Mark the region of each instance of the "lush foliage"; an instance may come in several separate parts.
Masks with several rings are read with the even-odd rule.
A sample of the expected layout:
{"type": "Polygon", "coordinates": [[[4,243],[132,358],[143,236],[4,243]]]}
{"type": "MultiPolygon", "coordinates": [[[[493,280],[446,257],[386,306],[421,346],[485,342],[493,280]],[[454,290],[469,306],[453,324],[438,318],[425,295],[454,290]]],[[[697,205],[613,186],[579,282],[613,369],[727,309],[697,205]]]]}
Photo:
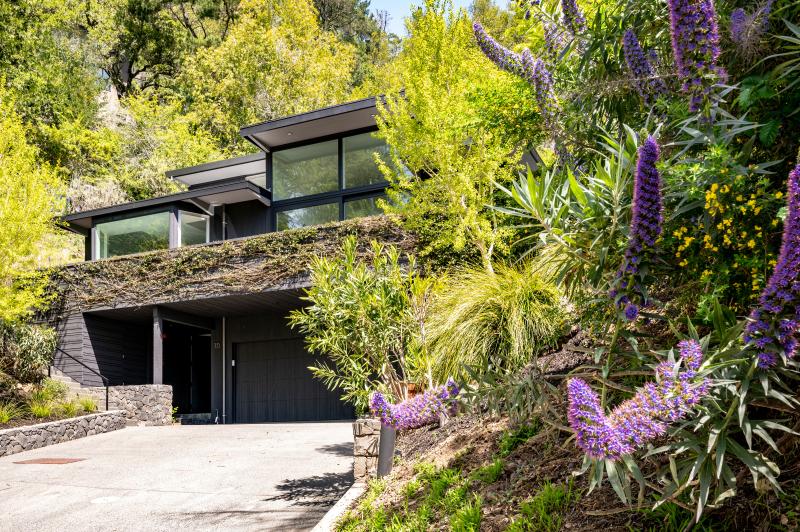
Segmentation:
{"type": "Polygon", "coordinates": [[[560,291],[540,276],[530,264],[519,267],[497,264],[491,272],[479,267],[458,269],[446,278],[433,300],[426,326],[427,344],[434,361],[434,375],[439,381],[451,376],[463,375],[467,366],[480,373],[491,367],[515,370],[529,363],[535,355],[554,345],[563,329],[566,313],[560,291]]]}
{"type": "Polygon", "coordinates": [[[32,271],[37,262],[39,246],[54,226],[53,218],[59,207],[59,198],[54,193],[59,187],[55,174],[49,166],[39,162],[37,149],[28,143],[23,122],[14,109],[14,102],[6,89],[0,89],[0,200],[0,225],[3,229],[0,239],[0,321],[13,320],[28,314],[34,306],[40,304],[43,293],[43,276],[32,271]]]}
{"type": "Polygon", "coordinates": [[[8,322],[3,322],[0,326],[0,372],[4,373],[21,383],[37,383],[43,379],[51,362],[56,344],[56,332],[50,327],[8,322]]]}
{"type": "Polygon", "coordinates": [[[413,260],[404,256],[395,248],[372,243],[372,258],[370,262],[359,261],[356,237],[345,238],[339,256],[314,258],[311,267],[311,286],[305,298],[311,305],[291,313],[289,322],[304,334],[308,349],[324,357],[310,370],[331,388],[343,390],[343,400],[353,403],[362,412],[367,410],[372,392],[377,390],[387,394],[389,400],[407,400],[409,383],[431,384],[431,366],[420,332],[424,317],[424,302],[431,285],[415,272],[413,260]]]}

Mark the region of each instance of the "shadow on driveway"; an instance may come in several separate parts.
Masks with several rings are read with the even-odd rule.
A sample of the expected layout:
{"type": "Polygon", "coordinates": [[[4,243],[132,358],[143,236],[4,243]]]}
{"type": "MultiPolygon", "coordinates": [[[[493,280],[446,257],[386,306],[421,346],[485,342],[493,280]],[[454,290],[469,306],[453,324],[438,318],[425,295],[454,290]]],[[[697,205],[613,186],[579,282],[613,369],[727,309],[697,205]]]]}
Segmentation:
{"type": "Polygon", "coordinates": [[[323,506],[328,507],[338,501],[353,483],[354,479],[352,471],[344,473],[329,473],[298,479],[290,479],[278,484],[275,488],[282,494],[263,499],[264,502],[286,501],[290,502],[292,506],[323,506]]]}

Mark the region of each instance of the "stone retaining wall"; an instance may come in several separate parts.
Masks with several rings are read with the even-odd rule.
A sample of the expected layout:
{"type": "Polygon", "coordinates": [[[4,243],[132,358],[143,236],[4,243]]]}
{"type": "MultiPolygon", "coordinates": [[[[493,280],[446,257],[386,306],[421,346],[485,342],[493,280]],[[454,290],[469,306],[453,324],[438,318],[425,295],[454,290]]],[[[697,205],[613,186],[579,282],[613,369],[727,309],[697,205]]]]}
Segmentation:
{"type": "Polygon", "coordinates": [[[366,481],[367,479],[376,477],[378,461],[381,424],[379,419],[358,419],[353,423],[354,445],[354,476],[356,481],[366,481]]]}
{"type": "Polygon", "coordinates": [[[112,410],[73,418],[38,424],[0,430],[0,457],[81,438],[87,436],[108,432],[124,428],[126,424],[124,412],[112,410]]]}
{"type": "MultiPolygon", "coordinates": [[[[172,387],[168,385],[132,385],[128,386],[109,386],[109,410],[123,410],[128,424],[133,425],[168,425],[172,423],[172,387]]],[[[105,387],[100,387],[85,388],[97,401],[102,409],[105,405],[105,387]]]]}

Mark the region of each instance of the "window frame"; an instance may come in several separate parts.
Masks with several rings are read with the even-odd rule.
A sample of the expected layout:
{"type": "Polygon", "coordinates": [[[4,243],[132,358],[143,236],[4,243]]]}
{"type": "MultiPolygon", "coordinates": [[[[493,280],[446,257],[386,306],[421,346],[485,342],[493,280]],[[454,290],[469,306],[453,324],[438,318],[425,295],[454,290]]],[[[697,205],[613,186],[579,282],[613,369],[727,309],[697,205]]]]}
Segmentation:
{"type": "Polygon", "coordinates": [[[266,159],[267,167],[266,171],[268,188],[271,196],[274,190],[273,181],[273,156],[275,152],[329,141],[337,140],[338,149],[337,153],[338,181],[338,190],[279,200],[272,200],[269,221],[269,232],[277,231],[277,217],[279,212],[329,203],[338,203],[339,216],[338,221],[344,220],[344,203],[349,200],[377,197],[384,195],[388,182],[383,180],[370,184],[344,189],[344,139],[366,133],[373,133],[379,130],[376,126],[352,130],[342,133],[320,137],[283,146],[278,150],[271,151],[266,159]]]}
{"type": "Polygon", "coordinates": [[[176,230],[176,247],[184,247],[196,245],[204,245],[210,243],[210,236],[211,216],[203,213],[199,213],[183,208],[177,207],[176,230]],[[203,218],[205,221],[205,242],[201,244],[192,244],[184,245],[182,241],[183,237],[182,231],[183,219],[183,214],[186,213],[203,218]]]}

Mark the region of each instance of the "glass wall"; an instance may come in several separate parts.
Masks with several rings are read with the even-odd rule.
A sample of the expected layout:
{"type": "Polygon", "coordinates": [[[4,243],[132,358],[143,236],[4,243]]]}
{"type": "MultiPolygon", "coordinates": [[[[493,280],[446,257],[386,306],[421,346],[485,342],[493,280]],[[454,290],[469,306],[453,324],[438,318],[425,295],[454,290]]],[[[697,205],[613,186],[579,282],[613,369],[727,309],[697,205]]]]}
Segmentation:
{"type": "Polygon", "coordinates": [[[383,140],[376,138],[370,133],[366,133],[343,138],[344,173],[344,188],[352,188],[382,182],[384,178],[375,161],[375,153],[388,162],[388,147],[383,140]]]}
{"type": "Polygon", "coordinates": [[[385,196],[379,196],[355,199],[345,201],[344,206],[344,218],[347,219],[370,216],[384,213],[377,204],[379,198],[383,198],[385,196]]]}
{"type": "Polygon", "coordinates": [[[276,230],[283,230],[321,224],[339,220],[339,203],[337,202],[298,208],[289,210],[279,211],[276,216],[276,230]]]}
{"type": "Polygon", "coordinates": [[[272,161],[273,187],[273,200],[280,200],[321,193],[335,191],[339,189],[338,166],[338,140],[333,140],[305,146],[278,151],[273,154],[272,161]]]}
{"type": "Polygon", "coordinates": [[[95,233],[96,258],[105,258],[142,252],[169,248],[170,212],[160,212],[96,224],[95,233]]]}
{"type": "Polygon", "coordinates": [[[180,211],[180,226],[181,246],[183,246],[207,243],[209,234],[209,216],[184,211],[180,211]]]}

